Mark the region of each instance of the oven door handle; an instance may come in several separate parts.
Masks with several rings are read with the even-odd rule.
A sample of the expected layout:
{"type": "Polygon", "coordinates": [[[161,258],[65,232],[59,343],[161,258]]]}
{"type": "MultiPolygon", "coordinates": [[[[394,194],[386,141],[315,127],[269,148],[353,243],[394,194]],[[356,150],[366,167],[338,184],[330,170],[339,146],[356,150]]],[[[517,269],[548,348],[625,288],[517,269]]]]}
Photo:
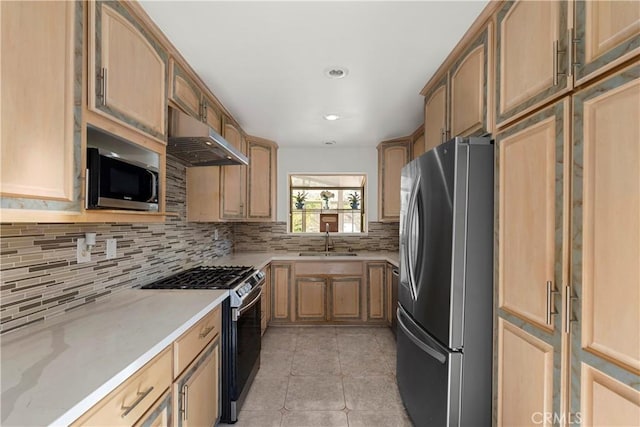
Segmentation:
{"type": "Polygon", "coordinates": [[[249,303],[245,306],[239,309],[238,312],[238,317],[245,313],[245,312],[256,304],[260,299],[263,291],[262,290],[262,286],[257,296],[249,303]]]}

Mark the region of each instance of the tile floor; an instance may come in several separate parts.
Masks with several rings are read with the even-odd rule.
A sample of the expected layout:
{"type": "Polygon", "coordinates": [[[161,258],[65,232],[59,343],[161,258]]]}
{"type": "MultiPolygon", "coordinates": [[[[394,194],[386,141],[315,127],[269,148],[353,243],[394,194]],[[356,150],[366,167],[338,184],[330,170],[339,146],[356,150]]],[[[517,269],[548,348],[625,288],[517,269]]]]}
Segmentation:
{"type": "Polygon", "coordinates": [[[271,426],[304,427],[379,427],[412,426],[402,405],[395,381],[395,341],[390,329],[381,327],[273,327],[268,328],[262,340],[261,366],[239,415],[236,427],[267,427],[271,426]]]}

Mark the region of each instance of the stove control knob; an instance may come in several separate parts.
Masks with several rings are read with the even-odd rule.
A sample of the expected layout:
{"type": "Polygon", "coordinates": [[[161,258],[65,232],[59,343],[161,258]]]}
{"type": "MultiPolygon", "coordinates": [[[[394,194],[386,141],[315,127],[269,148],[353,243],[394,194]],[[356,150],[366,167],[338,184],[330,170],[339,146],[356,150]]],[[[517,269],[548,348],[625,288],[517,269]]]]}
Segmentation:
{"type": "Polygon", "coordinates": [[[245,293],[244,288],[240,288],[238,291],[239,296],[241,296],[242,297],[245,293]]]}

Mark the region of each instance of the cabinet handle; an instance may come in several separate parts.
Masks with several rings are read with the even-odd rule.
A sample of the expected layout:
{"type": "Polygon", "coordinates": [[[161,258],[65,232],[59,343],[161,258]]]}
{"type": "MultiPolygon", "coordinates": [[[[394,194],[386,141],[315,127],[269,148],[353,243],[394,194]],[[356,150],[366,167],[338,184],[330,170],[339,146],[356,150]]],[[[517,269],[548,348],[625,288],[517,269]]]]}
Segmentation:
{"type": "Polygon", "coordinates": [[[441,128],[441,141],[439,142],[444,143],[445,141],[445,129],[443,128],[441,128]]]}
{"type": "Polygon", "coordinates": [[[582,64],[575,62],[577,45],[581,42],[580,39],[575,38],[575,29],[571,27],[568,31],[569,46],[568,65],[568,75],[573,76],[575,67],[582,64]]]}
{"type": "Polygon", "coordinates": [[[106,106],[106,85],[107,69],[103,66],[98,73],[96,78],[97,82],[97,97],[100,98],[100,105],[106,106]]]}
{"type": "Polygon", "coordinates": [[[181,407],[180,412],[182,412],[182,416],[183,420],[187,420],[188,402],[188,385],[185,384],[182,389],[181,396],[182,394],[182,403],[181,407]]]}
{"type": "Polygon", "coordinates": [[[546,284],[547,289],[546,294],[546,322],[548,325],[552,325],[552,315],[556,315],[558,313],[555,307],[554,300],[554,294],[559,293],[559,291],[555,289],[553,285],[553,281],[547,281],[546,284]]]}
{"type": "Polygon", "coordinates": [[[570,334],[570,323],[577,320],[572,317],[572,305],[571,300],[576,300],[579,298],[576,296],[572,296],[571,288],[568,284],[565,289],[566,289],[565,308],[565,333],[570,334]]]}
{"type": "Polygon", "coordinates": [[[559,50],[559,40],[555,40],[553,46],[553,85],[556,86],[558,85],[558,76],[564,76],[567,74],[559,72],[558,59],[558,55],[566,53],[566,50],[559,50]]]}
{"type": "Polygon", "coordinates": [[[202,105],[202,118],[205,123],[207,120],[208,111],[207,109],[207,105],[208,104],[204,103],[202,105]]]}
{"type": "Polygon", "coordinates": [[[137,392],[137,396],[138,396],[134,402],[129,406],[121,406],[124,411],[120,417],[124,418],[143,400],[147,397],[147,395],[155,388],[152,386],[143,392],[137,392]]]}
{"type": "Polygon", "coordinates": [[[214,326],[210,326],[212,327],[208,327],[201,332],[199,336],[201,339],[206,337],[214,328],[214,326]]]}

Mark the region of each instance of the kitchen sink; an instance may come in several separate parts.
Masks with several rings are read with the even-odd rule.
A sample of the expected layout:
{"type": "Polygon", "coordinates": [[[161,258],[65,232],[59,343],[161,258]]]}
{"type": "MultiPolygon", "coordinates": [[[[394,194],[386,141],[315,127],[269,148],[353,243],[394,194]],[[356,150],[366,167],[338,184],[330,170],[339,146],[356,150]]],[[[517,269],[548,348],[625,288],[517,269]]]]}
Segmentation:
{"type": "Polygon", "coordinates": [[[353,252],[327,252],[309,251],[307,252],[301,252],[300,251],[299,256],[357,256],[357,253],[353,252]]]}

